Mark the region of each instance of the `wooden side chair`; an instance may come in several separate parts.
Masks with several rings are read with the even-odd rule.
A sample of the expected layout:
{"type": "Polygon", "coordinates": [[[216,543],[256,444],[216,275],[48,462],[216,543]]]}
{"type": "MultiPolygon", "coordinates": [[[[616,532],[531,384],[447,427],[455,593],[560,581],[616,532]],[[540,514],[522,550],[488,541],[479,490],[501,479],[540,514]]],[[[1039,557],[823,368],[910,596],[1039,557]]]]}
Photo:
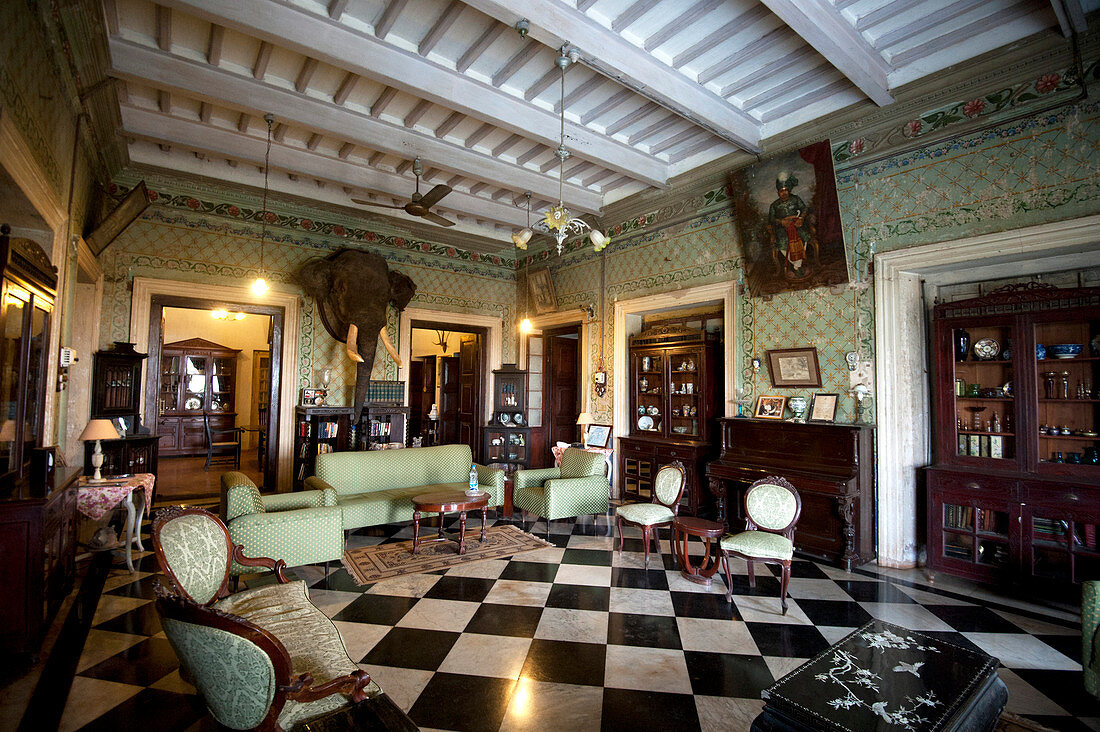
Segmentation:
{"type": "MultiPolygon", "coordinates": [[[[619,554],[623,548],[623,524],[635,526],[642,530],[645,555],[645,568],[648,569],[649,561],[650,537],[655,540],[658,556],[661,556],[658,528],[669,528],[678,512],[678,506],[684,491],[686,480],[685,469],[681,462],[675,461],[659,469],[654,479],[652,496],[650,503],[629,503],[619,506],[616,511],[616,520],[619,537],[619,554]]],[[[672,554],[675,562],[675,550],[672,554]]]]}
{"type": "Polygon", "coordinates": [[[801,500],[797,490],[782,477],[770,476],[752,483],[745,495],[746,531],[733,535],[726,535],[720,541],[720,548],[727,586],[727,602],[732,602],[732,579],[728,560],[730,555],[744,559],[747,563],[750,586],[755,588],[754,562],[781,564],[781,598],[782,614],[786,614],[788,608],[786,599],[793,555],[793,542],[795,527],[801,514],[801,500]]]}
{"type": "Polygon", "coordinates": [[[212,429],[210,422],[210,415],[204,412],[203,417],[207,448],[207,455],[204,470],[208,470],[213,463],[224,463],[231,466],[235,470],[239,470],[240,466],[241,446],[241,430],[236,427],[228,429],[212,429]]]}

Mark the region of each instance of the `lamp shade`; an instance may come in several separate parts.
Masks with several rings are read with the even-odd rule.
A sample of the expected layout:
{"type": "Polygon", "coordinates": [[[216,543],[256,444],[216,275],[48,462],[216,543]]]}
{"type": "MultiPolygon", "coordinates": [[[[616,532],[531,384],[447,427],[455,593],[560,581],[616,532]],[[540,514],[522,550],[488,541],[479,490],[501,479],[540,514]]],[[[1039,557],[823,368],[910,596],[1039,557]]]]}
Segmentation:
{"type": "Polygon", "coordinates": [[[92,419],[87,425],[81,434],[78,439],[82,441],[97,440],[118,439],[119,435],[114,425],[110,420],[104,419],[92,419]]]}
{"type": "Polygon", "coordinates": [[[585,411],[579,415],[576,423],[583,426],[587,426],[594,423],[594,420],[589,413],[585,411]]]}

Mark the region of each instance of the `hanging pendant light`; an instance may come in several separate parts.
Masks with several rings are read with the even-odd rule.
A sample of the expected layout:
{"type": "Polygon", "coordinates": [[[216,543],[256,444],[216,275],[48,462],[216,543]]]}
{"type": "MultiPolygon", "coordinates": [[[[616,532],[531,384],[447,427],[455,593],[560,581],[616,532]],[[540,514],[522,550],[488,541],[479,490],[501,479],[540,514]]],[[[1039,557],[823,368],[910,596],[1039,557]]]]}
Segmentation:
{"type": "Polygon", "coordinates": [[[527,220],[526,227],[513,233],[511,237],[513,242],[519,250],[527,250],[527,245],[533,234],[530,221],[531,207],[531,192],[527,190],[524,194],[526,201],[527,220]]]}
{"type": "Polygon", "coordinates": [[[251,287],[253,293],[258,296],[266,294],[270,288],[264,277],[264,247],[266,235],[266,226],[268,213],[267,208],[267,202],[269,190],[269,164],[272,135],[272,126],[275,118],[273,114],[267,113],[264,117],[267,127],[267,136],[264,171],[264,185],[263,202],[261,216],[260,253],[259,275],[251,287]]]}
{"type": "MultiPolygon", "coordinates": [[[[533,327],[528,315],[530,286],[529,279],[529,275],[530,255],[524,255],[525,259],[524,305],[524,317],[521,322],[519,327],[521,334],[526,334],[530,332],[533,327]]],[[[528,210],[529,206],[530,193],[527,193],[528,201],[528,210]]]]}

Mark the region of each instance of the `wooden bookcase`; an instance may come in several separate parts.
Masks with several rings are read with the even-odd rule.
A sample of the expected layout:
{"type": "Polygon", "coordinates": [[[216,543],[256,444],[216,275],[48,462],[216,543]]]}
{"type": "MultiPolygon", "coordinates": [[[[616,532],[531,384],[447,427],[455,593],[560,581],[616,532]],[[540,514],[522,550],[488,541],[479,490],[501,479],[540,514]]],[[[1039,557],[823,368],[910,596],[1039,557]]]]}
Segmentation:
{"type": "Polygon", "coordinates": [[[629,433],[619,440],[619,474],[623,501],[649,501],[652,494],[652,481],[660,467],[675,460],[684,463],[687,481],[680,507],[682,513],[695,514],[706,508],[708,497],[703,479],[705,462],[716,454],[711,440],[719,405],[718,391],[721,375],[715,354],[717,339],[712,334],[679,326],[658,325],[631,336],[629,358],[631,391],[629,433]]]}
{"type": "Polygon", "coordinates": [[[319,407],[301,406],[295,408],[295,429],[293,475],[293,490],[302,490],[305,478],[314,475],[317,455],[330,452],[339,452],[370,449],[374,443],[406,443],[409,408],[400,406],[368,405],[358,425],[352,425],[353,407],[323,406],[319,407]]]}
{"type": "Polygon", "coordinates": [[[1100,577],[1100,547],[1096,536],[1100,520],[1100,360],[1100,289],[1061,289],[1035,284],[1003,288],[980,298],[941,304],[934,310],[935,463],[927,469],[928,568],[982,581],[1015,581],[1038,589],[1079,593],[1078,582],[1100,577]],[[1079,355],[1056,359],[1053,346],[1063,344],[1081,346],[1079,355]]]}

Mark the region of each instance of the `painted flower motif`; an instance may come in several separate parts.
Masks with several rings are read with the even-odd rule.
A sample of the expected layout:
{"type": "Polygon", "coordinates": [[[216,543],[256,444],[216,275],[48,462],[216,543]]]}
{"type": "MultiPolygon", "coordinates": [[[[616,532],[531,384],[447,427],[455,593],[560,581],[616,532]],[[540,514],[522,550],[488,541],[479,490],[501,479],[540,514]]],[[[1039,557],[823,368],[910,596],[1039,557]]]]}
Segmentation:
{"type": "Polygon", "coordinates": [[[197,199],[193,198],[188,198],[185,202],[187,206],[193,210],[197,210],[201,204],[197,199]]]}
{"type": "Polygon", "coordinates": [[[647,217],[643,215],[638,218],[637,222],[639,226],[645,226],[647,222],[647,217]]]}
{"type": "Polygon", "coordinates": [[[904,134],[908,137],[913,137],[919,135],[922,129],[922,121],[918,119],[913,119],[906,123],[904,134]]]}
{"type": "Polygon", "coordinates": [[[227,213],[232,216],[236,216],[240,214],[240,209],[234,205],[230,205],[227,209],[227,213]]]}
{"type": "Polygon", "coordinates": [[[399,237],[394,239],[394,245],[400,247],[404,246],[405,242],[402,238],[399,237]]]}
{"type": "Polygon", "coordinates": [[[448,247],[446,250],[447,255],[450,256],[454,256],[456,255],[456,251],[454,248],[448,247]]]}
{"type": "Polygon", "coordinates": [[[313,225],[312,221],[308,219],[302,219],[300,223],[301,227],[307,230],[312,229],[313,225]]]}
{"type": "Polygon", "coordinates": [[[480,261],[480,256],[477,252],[473,252],[472,254],[471,252],[471,260],[474,261],[480,261]]]}
{"type": "Polygon", "coordinates": [[[334,235],[339,236],[343,236],[347,233],[344,227],[338,225],[333,227],[333,231],[334,235]]]}
{"type": "Polygon", "coordinates": [[[966,103],[963,108],[963,114],[969,118],[974,118],[980,115],[984,111],[985,105],[985,101],[979,98],[966,103]]]}
{"type": "Polygon", "coordinates": [[[864,151],[865,146],[865,142],[862,138],[852,141],[849,145],[849,153],[853,155],[857,155],[864,151]]]}
{"type": "Polygon", "coordinates": [[[1040,77],[1036,82],[1036,90],[1040,93],[1047,93],[1056,89],[1061,81],[1061,76],[1057,73],[1049,73],[1040,77]]]}
{"type": "Polygon", "coordinates": [[[544,220],[549,229],[558,230],[565,226],[569,219],[569,212],[564,206],[560,205],[553,207],[546,212],[544,220]]]}
{"type": "Polygon", "coordinates": [[[372,242],[376,240],[377,236],[374,232],[368,232],[365,232],[363,237],[365,241],[372,242]]]}
{"type": "Polygon", "coordinates": [[[148,190],[147,195],[148,200],[151,202],[158,200],[159,196],[157,192],[152,190],[148,190]]]}
{"type": "Polygon", "coordinates": [[[274,223],[277,219],[276,215],[272,212],[269,211],[264,213],[263,220],[269,223],[274,223]]]}

